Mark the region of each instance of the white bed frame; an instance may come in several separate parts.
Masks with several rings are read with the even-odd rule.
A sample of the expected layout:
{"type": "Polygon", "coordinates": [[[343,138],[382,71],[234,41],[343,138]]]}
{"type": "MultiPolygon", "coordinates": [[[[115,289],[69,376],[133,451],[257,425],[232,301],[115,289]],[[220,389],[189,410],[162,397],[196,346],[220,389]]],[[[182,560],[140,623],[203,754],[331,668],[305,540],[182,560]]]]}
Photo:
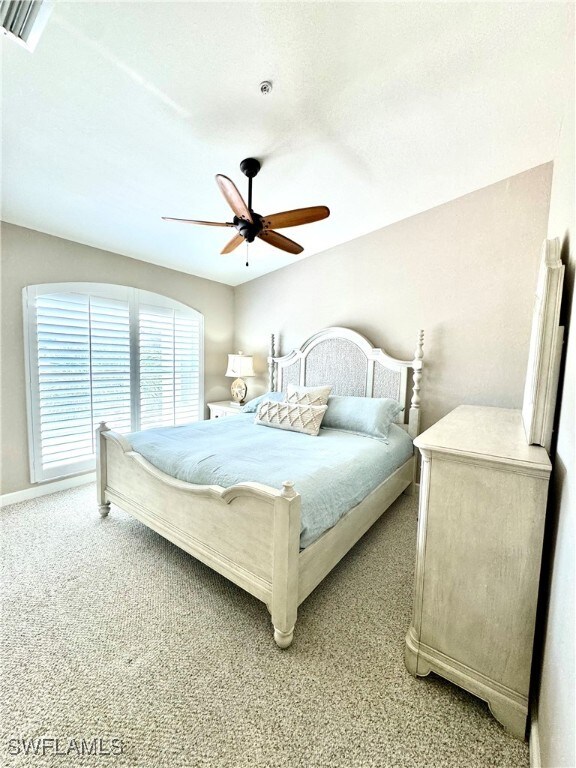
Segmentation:
{"type": "MultiPolygon", "coordinates": [[[[102,423],[97,431],[97,484],[100,515],[106,516],[113,502],[157,532],[265,603],[271,613],[275,641],[280,648],[287,648],[292,642],[298,607],[330,571],[402,492],[409,490],[414,482],[415,460],[414,455],[330,529],[305,549],[300,552],[300,496],[288,478],[280,490],[249,481],[228,488],[196,485],[178,480],[160,471],[132,449],[127,440],[102,423]]],[[[414,360],[408,361],[396,360],[373,346],[360,334],[346,328],[330,328],[314,335],[300,348],[283,357],[275,357],[274,340],[272,336],[269,362],[270,388],[284,391],[290,382],[308,386],[332,383],[334,395],[392,397],[408,405],[408,369],[414,372],[407,423],[401,423],[413,439],[419,433],[420,403],[424,333],[420,330],[414,360]]],[[[288,463],[285,475],[291,476],[288,463]]]]}

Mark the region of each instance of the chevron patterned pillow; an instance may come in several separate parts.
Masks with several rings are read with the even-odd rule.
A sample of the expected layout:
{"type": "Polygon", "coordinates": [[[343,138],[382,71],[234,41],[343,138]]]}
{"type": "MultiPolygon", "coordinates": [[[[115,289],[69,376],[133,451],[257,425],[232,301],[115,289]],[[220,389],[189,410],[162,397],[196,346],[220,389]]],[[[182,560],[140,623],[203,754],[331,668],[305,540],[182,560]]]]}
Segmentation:
{"type": "Polygon", "coordinates": [[[317,406],[267,400],[262,402],[258,408],[255,419],[255,423],[265,426],[303,433],[313,436],[318,436],[323,417],[327,409],[326,405],[317,406]]]}
{"type": "Polygon", "coordinates": [[[286,401],[292,403],[296,403],[302,405],[312,405],[317,406],[322,405],[326,405],[332,389],[332,385],[320,386],[314,387],[298,386],[288,383],[286,401]]]}

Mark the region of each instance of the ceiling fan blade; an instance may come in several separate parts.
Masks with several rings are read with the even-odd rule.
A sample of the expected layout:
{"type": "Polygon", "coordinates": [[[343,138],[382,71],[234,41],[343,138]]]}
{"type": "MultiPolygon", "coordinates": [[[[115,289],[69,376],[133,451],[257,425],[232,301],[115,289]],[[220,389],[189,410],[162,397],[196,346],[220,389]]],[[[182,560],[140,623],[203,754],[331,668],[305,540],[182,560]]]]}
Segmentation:
{"type": "Polygon", "coordinates": [[[328,207],[324,206],[314,206],[312,207],[302,208],[273,214],[263,217],[264,228],[275,229],[296,226],[317,221],[326,218],[330,215],[330,211],[328,207]]]}
{"type": "Polygon", "coordinates": [[[293,254],[299,254],[304,250],[303,247],[281,234],[269,229],[266,229],[259,233],[258,237],[278,248],[293,254]]]}
{"type": "Polygon", "coordinates": [[[220,254],[227,254],[231,252],[243,242],[244,240],[243,236],[237,233],[226,245],[222,250],[220,254]]]}
{"type": "Polygon", "coordinates": [[[189,223],[202,225],[224,227],[232,227],[235,225],[233,223],[229,222],[222,223],[218,222],[213,222],[198,220],[194,220],[178,218],[170,217],[163,216],[162,219],[166,221],[175,221],[185,223],[189,223]]]}
{"type": "Polygon", "coordinates": [[[233,182],[227,177],[218,173],[215,178],[218,185],[222,193],[235,214],[238,218],[242,218],[252,223],[253,221],[252,216],[243,198],[233,182]]]}

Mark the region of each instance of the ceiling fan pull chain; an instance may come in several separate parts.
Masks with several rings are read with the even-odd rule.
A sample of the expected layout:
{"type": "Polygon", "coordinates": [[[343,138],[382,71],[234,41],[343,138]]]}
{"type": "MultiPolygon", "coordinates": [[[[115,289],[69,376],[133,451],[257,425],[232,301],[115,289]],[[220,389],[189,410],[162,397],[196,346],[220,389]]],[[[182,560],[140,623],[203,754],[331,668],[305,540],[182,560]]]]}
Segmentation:
{"type": "Polygon", "coordinates": [[[248,267],[249,267],[249,243],[250,242],[246,241],[246,262],[245,266],[248,267]]]}

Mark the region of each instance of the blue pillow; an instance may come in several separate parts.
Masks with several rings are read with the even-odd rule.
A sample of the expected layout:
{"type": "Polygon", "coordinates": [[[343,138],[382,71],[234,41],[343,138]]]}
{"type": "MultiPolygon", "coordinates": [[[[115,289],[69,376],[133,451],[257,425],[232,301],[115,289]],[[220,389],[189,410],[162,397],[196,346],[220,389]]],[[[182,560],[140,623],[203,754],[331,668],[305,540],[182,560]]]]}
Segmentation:
{"type": "Polygon", "coordinates": [[[387,398],[374,398],[347,396],[333,396],[328,398],[328,406],[321,428],[340,430],[371,437],[386,440],[389,433],[389,428],[403,408],[397,401],[387,398]]]}
{"type": "Polygon", "coordinates": [[[257,410],[261,402],[265,400],[272,400],[278,402],[284,401],[284,392],[267,392],[247,402],[240,410],[244,413],[255,413],[257,410]]]}

